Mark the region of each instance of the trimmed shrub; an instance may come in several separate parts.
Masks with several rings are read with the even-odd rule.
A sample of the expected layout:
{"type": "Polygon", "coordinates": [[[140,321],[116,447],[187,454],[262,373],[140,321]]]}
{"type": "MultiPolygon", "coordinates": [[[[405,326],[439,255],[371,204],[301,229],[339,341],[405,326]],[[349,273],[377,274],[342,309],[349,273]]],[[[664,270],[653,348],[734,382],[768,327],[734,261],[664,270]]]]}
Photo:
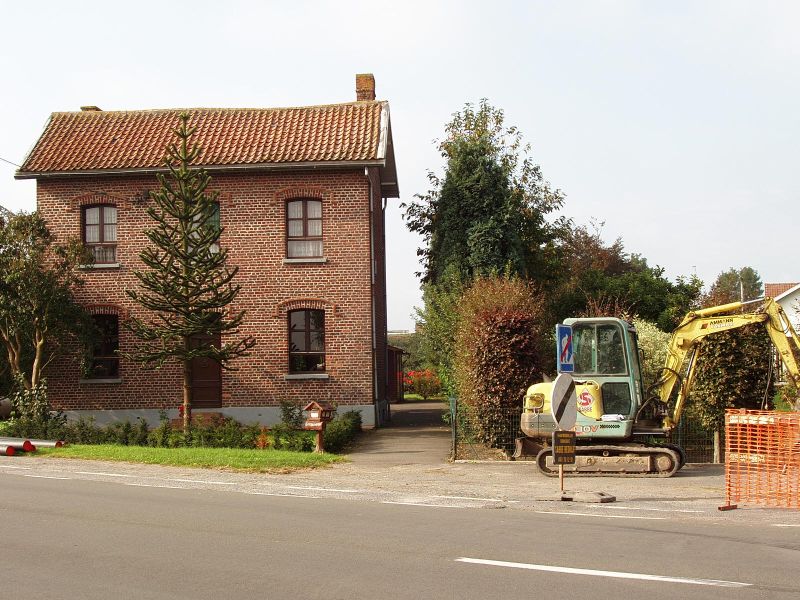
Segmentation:
{"type": "Polygon", "coordinates": [[[440,395],[442,386],[439,378],[433,370],[429,369],[423,370],[412,370],[407,372],[404,379],[404,383],[407,391],[419,395],[425,400],[433,396],[440,395]]]}
{"type": "Polygon", "coordinates": [[[456,335],[456,351],[455,374],[459,396],[470,408],[476,419],[477,435],[480,441],[493,447],[498,447],[516,432],[506,431],[510,426],[509,411],[522,410],[522,401],[527,387],[542,378],[542,327],[545,302],[526,282],[516,278],[491,277],[477,279],[462,297],[459,309],[459,325],[456,335]]]}
{"type": "Polygon", "coordinates": [[[351,410],[346,412],[329,422],[326,427],[323,438],[324,448],[326,452],[338,453],[344,450],[355,438],[362,430],[362,420],[360,411],[351,410]]]}
{"type": "Polygon", "coordinates": [[[687,410],[697,417],[707,430],[722,430],[724,426],[724,413],[727,408],[771,409],[774,392],[774,381],[771,375],[770,355],[773,351],[767,332],[759,325],[749,325],[741,329],[718,333],[703,340],[699,349],[695,380],[687,410]]]}

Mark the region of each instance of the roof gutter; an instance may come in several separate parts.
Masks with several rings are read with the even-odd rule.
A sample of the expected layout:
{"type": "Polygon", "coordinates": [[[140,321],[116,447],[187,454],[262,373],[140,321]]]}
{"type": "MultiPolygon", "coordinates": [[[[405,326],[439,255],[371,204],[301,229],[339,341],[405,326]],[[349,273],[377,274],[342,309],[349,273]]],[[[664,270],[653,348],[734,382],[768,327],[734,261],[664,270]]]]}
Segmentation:
{"type": "MultiPolygon", "coordinates": [[[[192,167],[198,169],[202,168],[209,172],[235,172],[258,171],[293,170],[322,170],[362,168],[373,166],[385,168],[386,160],[382,158],[375,160],[349,161],[326,161],[267,163],[236,165],[198,165],[192,167]]],[[[85,176],[110,176],[166,173],[170,170],[165,167],[140,167],[138,168],[116,169],[94,169],[63,171],[15,171],[14,179],[40,179],[85,176]]]]}

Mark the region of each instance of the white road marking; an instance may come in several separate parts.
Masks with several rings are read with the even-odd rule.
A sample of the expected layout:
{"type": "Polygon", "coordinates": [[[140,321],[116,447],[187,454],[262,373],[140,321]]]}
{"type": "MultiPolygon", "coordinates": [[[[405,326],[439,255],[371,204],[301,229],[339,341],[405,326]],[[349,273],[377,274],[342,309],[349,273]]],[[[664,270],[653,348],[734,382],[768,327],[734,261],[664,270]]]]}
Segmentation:
{"type": "Polygon", "coordinates": [[[38,475],[21,473],[18,475],[31,478],[57,479],[55,480],[68,480],[72,478],[66,477],[41,475],[38,475]]]}
{"type": "Polygon", "coordinates": [[[31,467],[27,467],[12,465],[0,465],[0,468],[12,469],[27,470],[32,470],[32,468],[31,467]]]}
{"type": "Polygon", "coordinates": [[[185,490],[190,489],[182,486],[156,485],[158,484],[131,483],[123,483],[127,486],[138,487],[158,488],[169,489],[181,489],[185,490]]]}
{"type": "Polygon", "coordinates": [[[417,502],[403,501],[382,501],[382,504],[402,505],[409,506],[429,507],[438,508],[466,508],[460,506],[445,504],[430,504],[417,502]]]}
{"type": "Polygon", "coordinates": [[[461,557],[454,560],[458,562],[521,569],[593,576],[626,579],[631,579],[672,583],[677,583],[736,588],[749,587],[753,584],[739,582],[708,579],[700,579],[633,573],[597,570],[522,563],[479,559],[461,557]]]}
{"type": "Polygon", "coordinates": [[[666,517],[649,517],[643,516],[621,515],[614,515],[608,514],[606,515],[594,513],[567,512],[551,511],[531,511],[538,514],[555,515],[578,516],[586,516],[594,518],[608,518],[625,519],[648,520],[666,520],[666,517]]]}
{"type": "Polygon", "coordinates": [[[492,498],[471,497],[461,496],[436,495],[432,498],[446,499],[467,500],[479,501],[494,502],[504,502],[517,503],[520,501],[507,500],[492,498]]]}
{"type": "Polygon", "coordinates": [[[800,527],[800,524],[772,524],[773,527],[800,527]]]}
{"type": "Polygon", "coordinates": [[[320,496],[285,493],[260,492],[258,491],[246,491],[243,493],[251,495],[258,495],[280,497],[302,498],[325,499],[320,496]]]}
{"type": "Polygon", "coordinates": [[[308,486],[284,486],[288,489],[306,490],[315,491],[337,492],[340,493],[369,493],[365,490],[343,489],[326,488],[322,487],[308,486]]]}
{"type": "Polygon", "coordinates": [[[707,512],[700,510],[678,509],[665,509],[655,508],[633,507],[620,506],[602,505],[588,505],[592,508],[608,510],[608,509],[619,510],[631,510],[638,511],[659,512],[682,513],[702,513],[707,512]]]}
{"type": "Polygon", "coordinates": [[[78,471],[74,474],[90,475],[97,476],[119,477],[126,478],[132,478],[137,476],[127,474],[123,474],[103,472],[88,472],[78,471]]]}
{"type": "Polygon", "coordinates": [[[238,485],[234,482],[226,482],[206,480],[181,479],[179,478],[168,478],[164,481],[169,481],[187,483],[214,484],[212,485],[238,485]]]}

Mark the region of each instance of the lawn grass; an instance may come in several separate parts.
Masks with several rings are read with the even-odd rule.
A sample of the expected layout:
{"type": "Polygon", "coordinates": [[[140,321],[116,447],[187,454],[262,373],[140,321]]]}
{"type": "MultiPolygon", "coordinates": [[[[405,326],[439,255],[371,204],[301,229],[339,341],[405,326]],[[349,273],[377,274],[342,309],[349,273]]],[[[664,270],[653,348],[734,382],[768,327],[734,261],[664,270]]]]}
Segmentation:
{"type": "Polygon", "coordinates": [[[405,392],[403,399],[406,402],[446,402],[447,398],[443,396],[433,396],[424,401],[421,395],[405,392]]]}
{"type": "Polygon", "coordinates": [[[319,454],[276,450],[209,448],[165,448],[113,445],[70,445],[65,447],[40,449],[34,456],[38,455],[59,458],[67,458],[114,461],[240,471],[264,473],[286,473],[294,471],[328,466],[334,463],[347,461],[344,457],[332,454],[319,454]]]}

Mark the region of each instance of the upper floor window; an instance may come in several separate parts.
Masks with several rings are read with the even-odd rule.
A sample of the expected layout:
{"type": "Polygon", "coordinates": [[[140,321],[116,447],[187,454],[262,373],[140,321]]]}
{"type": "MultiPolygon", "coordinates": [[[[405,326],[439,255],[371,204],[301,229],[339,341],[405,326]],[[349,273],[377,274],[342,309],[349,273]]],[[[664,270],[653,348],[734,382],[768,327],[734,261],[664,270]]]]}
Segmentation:
{"type": "Polygon", "coordinates": [[[116,263],[117,229],[117,207],[110,205],[87,206],[82,209],[83,235],[84,244],[92,250],[96,264],[107,264],[116,263]]]}
{"type": "Polygon", "coordinates": [[[324,319],[325,315],[323,310],[294,310],[289,313],[289,373],[298,373],[321,372],[325,371],[325,324],[324,319]]]}
{"type": "MultiPolygon", "coordinates": [[[[220,249],[219,239],[221,232],[220,205],[216,202],[212,204],[213,208],[213,211],[210,217],[206,222],[206,226],[212,230],[215,236],[215,241],[211,242],[210,249],[211,253],[219,253],[220,249]]],[[[200,237],[200,224],[201,220],[200,215],[195,216],[193,224],[195,228],[189,236],[196,239],[200,237]]]]}
{"type": "Polygon", "coordinates": [[[220,207],[219,203],[213,203],[214,211],[213,216],[211,220],[211,225],[214,229],[216,233],[216,241],[212,245],[210,250],[214,253],[219,253],[220,249],[219,237],[220,237],[221,230],[220,207]]]}
{"type": "Polygon", "coordinates": [[[322,223],[322,204],[321,200],[306,199],[288,200],[286,214],[287,250],[287,258],[321,258],[323,254],[322,223]]]}
{"type": "Polygon", "coordinates": [[[119,319],[118,315],[96,314],[92,316],[95,327],[93,345],[89,359],[87,378],[92,379],[98,379],[115,378],[119,376],[119,319]]]}

